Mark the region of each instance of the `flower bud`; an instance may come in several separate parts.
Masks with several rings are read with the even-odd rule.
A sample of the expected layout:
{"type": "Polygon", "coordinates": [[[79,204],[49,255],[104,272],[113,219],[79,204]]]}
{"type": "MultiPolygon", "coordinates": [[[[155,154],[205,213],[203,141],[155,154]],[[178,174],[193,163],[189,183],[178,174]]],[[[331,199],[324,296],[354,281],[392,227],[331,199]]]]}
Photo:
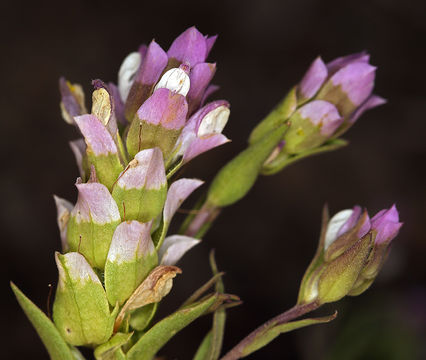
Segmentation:
{"type": "Polygon", "coordinates": [[[165,238],[165,239],[159,251],[160,261],[161,265],[175,265],[183,256],[189,250],[201,241],[192,237],[181,235],[173,235],[165,238]]]}
{"type": "Polygon", "coordinates": [[[324,258],[326,262],[331,261],[339,256],[361,238],[367,234],[370,229],[371,224],[366,210],[363,214],[360,206],[356,206],[352,209],[343,210],[338,213],[329,221],[325,235],[324,246],[324,258]]]}
{"type": "Polygon", "coordinates": [[[167,71],[161,78],[155,87],[154,91],[160,88],[164,88],[168,89],[173,92],[177,93],[183,96],[187,95],[190,88],[190,79],[186,71],[185,72],[185,67],[181,65],[179,68],[173,68],[167,71]]]}
{"type": "Polygon", "coordinates": [[[132,158],[141,150],[158,147],[162,150],[164,158],[167,159],[171,153],[186,121],[188,106],[184,96],[164,88],[159,88],[145,101],[137,112],[137,116],[134,119],[130,127],[127,137],[127,149],[132,158]]]}
{"type": "Polygon", "coordinates": [[[89,163],[95,167],[97,176],[100,182],[105,185],[108,189],[111,189],[118,175],[123,169],[123,168],[119,159],[117,147],[110,133],[101,121],[94,115],[83,115],[74,118],[85,139],[87,146],[87,150],[86,150],[89,163]]]}
{"type": "Polygon", "coordinates": [[[217,37],[206,37],[198,31],[194,26],[185,31],[174,40],[167,53],[168,57],[179,63],[186,63],[193,67],[197,64],[205,61],[212,46],[216,38],[217,37]]]}
{"type": "Polygon", "coordinates": [[[189,106],[188,114],[191,115],[197,110],[202,103],[207,93],[208,86],[214,75],[216,70],[216,64],[206,63],[199,63],[192,68],[189,77],[191,86],[187,95],[187,99],[189,106]]]}
{"type": "Polygon", "coordinates": [[[96,182],[82,183],[77,181],[76,186],[79,192],[77,202],[71,213],[67,228],[67,240],[71,251],[77,251],[85,256],[87,260],[92,266],[100,269],[104,268],[105,263],[114,231],[117,226],[121,221],[120,214],[117,205],[106,187],[101,184],[96,182]]]}
{"type": "Polygon", "coordinates": [[[70,344],[76,346],[87,345],[91,346],[101,344],[107,341],[112,334],[114,322],[118,311],[118,307],[111,313],[106,295],[103,287],[98,277],[86,260],[80,253],[72,252],[64,255],[55,254],[55,258],[59,273],[59,280],[53,307],[53,319],[58,330],[65,340],[70,344]]]}
{"type": "Polygon", "coordinates": [[[117,302],[120,306],[125,302],[149,273],[158,263],[157,255],[150,235],[151,227],[151,223],[142,223],[133,220],[121,223],[116,229],[111,242],[105,267],[105,288],[109,302],[113,307],[117,302]]]}
{"type": "Polygon", "coordinates": [[[397,234],[402,225],[399,221],[398,213],[394,205],[390,210],[382,210],[370,220],[366,211],[362,212],[358,205],[353,208],[341,211],[328,220],[328,216],[325,212],[319,245],[315,256],[305,274],[300,288],[298,304],[316,301],[321,304],[336,301],[347,295],[355,296],[361,294],[372,284],[382,265],[388,251],[388,246],[390,242],[397,234]]]}
{"type": "Polygon", "coordinates": [[[285,151],[290,154],[296,154],[316,147],[320,145],[326,140],[330,138],[343,121],[336,107],[328,101],[316,100],[306,104],[296,111],[289,119],[290,127],[284,136],[285,146],[285,151]]]}
{"type": "Polygon", "coordinates": [[[326,66],[320,57],[315,59],[297,87],[297,92],[298,102],[302,103],[314,97],[323,84],[326,79],[328,75],[328,71],[326,66]]]}
{"type": "Polygon", "coordinates": [[[185,126],[177,142],[177,156],[183,156],[183,164],[188,162],[197,156],[213,148],[222,145],[230,140],[221,134],[221,133],[227,122],[230,114],[229,103],[223,100],[218,100],[208,104],[196,112],[189,120],[185,126]]]}
{"type": "Polygon", "coordinates": [[[141,48],[142,57],[140,66],[132,78],[132,82],[127,96],[122,97],[123,102],[125,102],[125,110],[124,110],[127,121],[132,122],[137,111],[140,107],[151,95],[155,84],[159,79],[168,62],[168,58],[166,52],[153,40],[148,47],[141,48]]]}
{"type": "Polygon", "coordinates": [[[69,124],[74,124],[74,117],[87,113],[87,110],[85,104],[85,98],[83,90],[80,84],[72,84],[65,79],[66,78],[61,77],[59,81],[59,88],[61,95],[61,99],[60,106],[63,119],[69,124]]]}
{"type": "Polygon", "coordinates": [[[160,148],[153,148],[140,151],[120,175],[113,188],[112,195],[118,206],[121,216],[125,220],[137,220],[143,222],[148,222],[161,213],[167,194],[167,183],[162,154],[160,148]]]}
{"type": "Polygon", "coordinates": [[[383,209],[374,216],[371,221],[371,226],[374,237],[374,246],[366,264],[358,279],[358,286],[351,291],[350,295],[358,295],[366,290],[372,283],[378,274],[383,265],[389,251],[389,246],[391,242],[397,235],[402,224],[399,220],[399,214],[394,204],[390,209],[383,209]]]}
{"type": "Polygon", "coordinates": [[[134,78],[140,67],[142,61],[142,57],[140,53],[135,51],[129,54],[124,60],[120,67],[118,75],[118,89],[122,100],[125,101],[127,98],[130,90],[134,81],[134,78]]]}

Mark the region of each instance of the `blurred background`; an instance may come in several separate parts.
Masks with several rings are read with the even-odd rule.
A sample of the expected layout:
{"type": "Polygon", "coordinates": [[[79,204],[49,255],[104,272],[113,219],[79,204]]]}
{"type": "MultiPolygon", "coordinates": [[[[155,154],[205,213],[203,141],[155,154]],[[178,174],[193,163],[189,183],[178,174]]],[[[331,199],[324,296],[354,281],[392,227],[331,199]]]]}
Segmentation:
{"type": "MultiPolygon", "coordinates": [[[[91,79],[116,81],[118,69],[125,56],[153,38],[166,49],[175,37],[189,26],[196,25],[201,32],[220,35],[208,60],[217,61],[218,69],[214,82],[222,87],[214,97],[228,99],[232,106],[231,117],[225,132],[234,142],[201,156],[190,164],[184,175],[209,180],[224,163],[244,148],[250,131],[303,75],[310,62],[319,54],[326,62],[338,56],[365,50],[371,53],[371,63],[378,66],[375,92],[388,99],[388,104],[369,112],[344,136],[351,144],[345,149],[305,160],[272,177],[262,177],[245,199],[224,211],[201,245],[191,251],[179,265],[183,271],[160,312],[161,316],[172,310],[209,277],[208,252],[215,247],[219,268],[226,272],[225,283],[228,292],[238,294],[244,301],[243,305],[229,311],[224,349],[229,349],[258,325],[292,306],[296,299],[299,282],[316,248],[322,207],[326,201],[332,213],[359,204],[369,209],[370,215],[396,202],[404,225],[385,267],[373,287],[361,296],[327,306],[318,311],[321,316],[339,310],[339,317],[330,324],[303,329],[280,337],[267,347],[252,355],[249,359],[426,359],[426,317],[425,257],[426,193],[426,89],[426,2],[387,0],[353,1],[298,0],[276,1],[126,1],[117,2],[75,0],[68,2],[10,2],[2,4],[0,28],[2,49],[1,142],[3,161],[1,221],[2,237],[1,265],[2,355],[6,359],[47,359],[47,353],[13,297],[7,282],[11,279],[44,311],[50,284],[56,284],[57,274],[53,253],[60,248],[53,194],[75,201],[77,168],[67,142],[78,137],[77,131],[61,120],[57,80],[62,74],[71,81],[81,83],[89,95],[91,79]]],[[[190,359],[211,324],[211,317],[204,317],[171,340],[161,354],[169,359],[190,359]]]]}

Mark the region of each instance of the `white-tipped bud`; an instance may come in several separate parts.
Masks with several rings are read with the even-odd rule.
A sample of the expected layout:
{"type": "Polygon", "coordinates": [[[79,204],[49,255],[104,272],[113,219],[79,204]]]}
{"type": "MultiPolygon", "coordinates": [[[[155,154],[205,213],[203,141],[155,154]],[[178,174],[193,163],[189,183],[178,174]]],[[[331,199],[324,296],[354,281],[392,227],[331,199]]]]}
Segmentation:
{"type": "Polygon", "coordinates": [[[127,99],[129,92],[134,80],[134,78],[140,66],[142,60],[140,52],[132,52],[125,58],[119,70],[118,77],[118,87],[121,98],[124,102],[127,99]]]}
{"type": "Polygon", "coordinates": [[[326,249],[337,239],[337,235],[342,226],[348,221],[354,211],[351,209],[346,209],[339,212],[332,217],[328,224],[325,237],[324,246],[324,250],[328,250],[326,249]]]}
{"type": "Polygon", "coordinates": [[[198,137],[220,133],[222,132],[228,120],[230,113],[230,109],[226,106],[220,106],[215,109],[207,114],[202,120],[199,126],[197,133],[198,137]]]}
{"type": "Polygon", "coordinates": [[[188,75],[183,69],[179,68],[172,68],[165,73],[161,78],[155,87],[155,90],[162,88],[166,88],[172,91],[181,95],[186,96],[189,91],[190,87],[190,80],[188,75]]]}

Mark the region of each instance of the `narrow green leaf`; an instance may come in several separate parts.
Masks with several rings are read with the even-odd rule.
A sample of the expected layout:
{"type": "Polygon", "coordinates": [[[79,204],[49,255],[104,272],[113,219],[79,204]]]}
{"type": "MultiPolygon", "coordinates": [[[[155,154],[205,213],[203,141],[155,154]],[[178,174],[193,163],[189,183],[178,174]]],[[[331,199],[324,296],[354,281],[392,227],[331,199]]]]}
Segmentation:
{"type": "Polygon", "coordinates": [[[115,356],[116,351],[121,348],[121,346],[127,343],[130,339],[133,333],[116,333],[109,341],[97,347],[94,352],[95,358],[98,360],[114,360],[118,357],[115,356]]]}
{"type": "MultiPolygon", "coordinates": [[[[206,360],[215,360],[219,359],[222,348],[225,327],[226,319],[226,308],[221,307],[216,310],[213,316],[212,336],[211,345],[206,360]]],[[[210,264],[212,271],[215,276],[219,274],[216,262],[215,260],[214,251],[211,251],[210,256],[210,264]]],[[[216,283],[216,291],[222,295],[225,291],[223,282],[221,276],[216,283]]]]}
{"type": "Polygon", "coordinates": [[[216,284],[224,273],[223,272],[221,273],[217,273],[209,280],[199,288],[183,303],[181,307],[184,307],[189,305],[200,299],[212,286],[216,284]]]}
{"type": "Polygon", "coordinates": [[[218,294],[214,294],[203,301],[177,311],[156,324],[141,337],[135,345],[131,348],[127,354],[127,360],[151,360],[158,351],[162,347],[178,332],[202,315],[213,305],[214,305],[218,297],[218,294]]]}
{"type": "Polygon", "coordinates": [[[73,360],[75,359],[69,347],[59,333],[52,321],[29,299],[17,288],[15,284],[11,282],[11,287],[20,305],[39,335],[49,354],[52,360],[73,360]]]}
{"type": "Polygon", "coordinates": [[[203,360],[207,359],[211,348],[212,336],[212,331],[209,331],[201,343],[193,359],[194,360],[203,360]]]}
{"type": "Polygon", "coordinates": [[[254,352],[268,344],[278,336],[283,333],[289,332],[300,328],[316,324],[327,323],[331,321],[337,316],[337,311],[333,314],[325,317],[317,318],[311,318],[299,320],[282,324],[277,325],[272,323],[262,331],[257,334],[252,340],[252,341],[245,346],[240,357],[244,357],[254,352]]]}

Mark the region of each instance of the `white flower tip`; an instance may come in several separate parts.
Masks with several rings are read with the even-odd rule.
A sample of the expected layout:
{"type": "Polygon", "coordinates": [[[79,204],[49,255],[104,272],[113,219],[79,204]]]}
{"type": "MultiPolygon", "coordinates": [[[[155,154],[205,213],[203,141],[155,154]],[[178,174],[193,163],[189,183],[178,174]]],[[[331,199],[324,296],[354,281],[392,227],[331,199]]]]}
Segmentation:
{"type": "Polygon", "coordinates": [[[340,229],[346,222],[351,216],[353,212],[353,209],[347,209],[339,212],[332,217],[329,222],[327,227],[324,244],[324,250],[327,250],[330,245],[336,240],[337,236],[337,234],[340,229]]]}
{"type": "Polygon", "coordinates": [[[165,88],[170,90],[181,95],[186,96],[189,91],[190,87],[190,80],[187,74],[184,69],[178,68],[172,68],[165,73],[161,78],[157,84],[154,90],[161,88],[165,88]]]}
{"type": "Polygon", "coordinates": [[[119,70],[118,77],[118,87],[121,98],[124,102],[126,100],[129,92],[134,80],[134,78],[140,66],[141,62],[141,54],[138,52],[132,52],[125,58],[119,70]]]}
{"type": "Polygon", "coordinates": [[[214,134],[221,133],[226,125],[230,114],[230,110],[227,106],[223,105],[213,110],[206,115],[202,120],[198,129],[197,135],[200,137],[214,134]]]}
{"type": "Polygon", "coordinates": [[[82,281],[84,282],[89,281],[100,284],[100,280],[87,261],[82,254],[76,252],[72,252],[62,255],[58,252],[55,252],[55,260],[58,268],[60,280],[60,286],[63,286],[63,282],[66,278],[65,270],[73,281],[82,281]]]}

